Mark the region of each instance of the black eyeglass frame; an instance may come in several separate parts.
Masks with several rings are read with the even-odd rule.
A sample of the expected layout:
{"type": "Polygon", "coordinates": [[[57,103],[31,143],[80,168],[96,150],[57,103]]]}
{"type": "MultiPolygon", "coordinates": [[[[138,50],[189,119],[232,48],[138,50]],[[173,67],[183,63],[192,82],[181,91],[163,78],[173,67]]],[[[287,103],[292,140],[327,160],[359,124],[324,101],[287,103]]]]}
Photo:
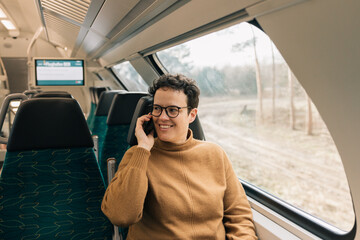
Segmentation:
{"type": "Polygon", "coordinates": [[[177,107],[179,106],[172,105],[165,107],[159,106],[161,105],[154,104],[151,109],[151,115],[155,117],[160,117],[164,109],[165,109],[165,112],[169,118],[176,118],[180,113],[180,109],[187,108],[187,109],[191,109],[191,107],[190,106],[182,107],[177,107]],[[178,110],[177,115],[175,116],[170,116],[167,109],[171,107],[173,108],[177,108],[178,110]],[[155,115],[153,114],[154,108],[155,106],[160,108],[161,109],[160,114],[155,115]]]}

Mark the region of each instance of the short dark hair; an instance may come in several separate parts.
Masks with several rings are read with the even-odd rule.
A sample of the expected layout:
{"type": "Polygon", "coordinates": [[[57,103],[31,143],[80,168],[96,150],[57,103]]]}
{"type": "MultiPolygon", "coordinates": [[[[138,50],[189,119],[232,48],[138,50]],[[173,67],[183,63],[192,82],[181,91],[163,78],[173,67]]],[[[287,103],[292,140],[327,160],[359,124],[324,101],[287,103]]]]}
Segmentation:
{"type": "Polygon", "coordinates": [[[187,104],[191,109],[196,108],[198,107],[199,101],[200,90],[197,85],[196,81],[181,74],[171,75],[173,74],[166,74],[161,76],[153,82],[153,84],[149,89],[149,93],[153,96],[154,96],[156,91],[160,88],[170,88],[174,90],[181,91],[185,92],[184,93],[187,97],[187,104]]]}

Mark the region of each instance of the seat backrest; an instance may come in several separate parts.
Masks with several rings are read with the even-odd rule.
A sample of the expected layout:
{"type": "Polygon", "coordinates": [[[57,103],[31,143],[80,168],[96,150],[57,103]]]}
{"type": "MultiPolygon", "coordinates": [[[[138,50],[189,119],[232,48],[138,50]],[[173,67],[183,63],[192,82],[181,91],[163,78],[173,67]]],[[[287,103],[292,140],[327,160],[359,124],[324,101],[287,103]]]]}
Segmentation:
{"type": "Polygon", "coordinates": [[[87,119],[87,123],[89,127],[90,130],[93,130],[94,126],[95,118],[95,113],[96,109],[101,93],[105,91],[109,90],[108,87],[91,87],[89,88],[91,100],[90,106],[90,110],[87,119]]]}
{"type": "MultiPolygon", "coordinates": [[[[152,111],[153,98],[150,96],[147,96],[143,97],[139,100],[133,115],[131,123],[129,129],[127,140],[130,146],[136,145],[137,144],[137,140],[135,134],[135,130],[137,118],[148,113],[152,111]]],[[[196,118],[189,126],[193,133],[193,137],[196,139],[201,140],[205,140],[205,136],[198,116],[196,116],[196,118]]]]}
{"type": "Polygon", "coordinates": [[[97,87],[93,86],[95,87],[89,87],[90,94],[91,100],[91,102],[95,104],[96,105],[97,105],[100,97],[101,93],[105,91],[110,90],[109,87],[97,87]]]}
{"type": "Polygon", "coordinates": [[[127,142],[127,137],[130,124],[134,112],[138,101],[142,97],[148,95],[148,93],[138,92],[127,92],[123,93],[118,93],[114,98],[108,115],[107,122],[107,128],[103,143],[101,150],[99,166],[104,178],[107,179],[107,158],[116,158],[116,164],[118,165],[129,146],[127,142]]]}
{"type": "Polygon", "coordinates": [[[131,123],[132,117],[138,102],[140,98],[149,95],[148,93],[144,92],[121,92],[123,93],[118,93],[113,99],[108,115],[107,121],[107,125],[120,125],[125,124],[129,125],[131,123]]]}
{"type": "Polygon", "coordinates": [[[112,90],[108,91],[104,91],[101,93],[99,101],[95,112],[95,116],[107,116],[112,103],[113,99],[115,96],[117,94],[121,92],[127,92],[124,90],[112,90]]]}
{"type": "Polygon", "coordinates": [[[136,145],[137,144],[137,140],[135,136],[135,130],[137,119],[137,118],[150,112],[151,112],[151,108],[153,101],[153,97],[151,96],[144,96],[146,97],[142,97],[138,102],[136,107],[131,121],[127,138],[127,141],[130,146],[136,145]]]}
{"type": "Polygon", "coordinates": [[[73,98],[73,96],[69,93],[65,91],[43,91],[45,92],[41,92],[36,94],[31,98],[47,98],[52,97],[69,98],[73,98]]]}
{"type": "Polygon", "coordinates": [[[0,239],[56,239],[60,238],[71,239],[80,238],[103,239],[110,239],[112,235],[112,225],[101,211],[100,206],[105,191],[103,179],[99,171],[92,148],[93,144],[84,116],[77,101],[71,98],[33,98],[22,102],[17,112],[9,139],[8,147],[0,180],[0,222],[8,224],[0,224],[0,239]]]}
{"type": "Polygon", "coordinates": [[[88,124],[92,133],[92,135],[97,135],[98,137],[98,147],[99,159],[102,159],[102,149],[107,129],[107,117],[114,97],[119,93],[124,93],[128,92],[124,90],[113,90],[109,91],[103,91],[101,94],[99,102],[96,108],[95,115],[91,122],[89,119],[88,124]]]}
{"type": "Polygon", "coordinates": [[[83,114],[77,101],[72,98],[33,98],[23,101],[20,105],[15,116],[12,129],[9,138],[7,148],[8,151],[31,150],[49,148],[87,147],[93,147],[93,142],[83,114]]]}

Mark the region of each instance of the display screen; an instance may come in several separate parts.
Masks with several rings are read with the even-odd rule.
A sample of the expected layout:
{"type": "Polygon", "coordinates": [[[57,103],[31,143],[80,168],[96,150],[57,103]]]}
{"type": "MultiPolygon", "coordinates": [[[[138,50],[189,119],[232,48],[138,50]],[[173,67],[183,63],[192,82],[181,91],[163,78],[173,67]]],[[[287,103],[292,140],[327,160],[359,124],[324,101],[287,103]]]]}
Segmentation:
{"type": "Polygon", "coordinates": [[[84,72],[84,60],[74,59],[35,59],[35,80],[37,86],[71,86],[84,85],[85,81],[84,72]]]}

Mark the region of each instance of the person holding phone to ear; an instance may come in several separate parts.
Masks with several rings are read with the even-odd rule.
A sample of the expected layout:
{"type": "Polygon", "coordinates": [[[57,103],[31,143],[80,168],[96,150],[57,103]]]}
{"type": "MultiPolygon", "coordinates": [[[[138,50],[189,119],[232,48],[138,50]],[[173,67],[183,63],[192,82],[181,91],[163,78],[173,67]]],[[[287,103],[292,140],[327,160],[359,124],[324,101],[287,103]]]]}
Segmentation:
{"type": "Polygon", "coordinates": [[[243,189],[234,171],[230,162],[222,148],[215,144],[204,141],[195,140],[188,125],[196,119],[200,91],[195,81],[180,74],[174,75],[167,74],[157,79],[149,89],[154,98],[152,112],[137,119],[135,133],[138,143],[126,152],[113,179],[107,189],[102,202],[102,210],[113,224],[124,227],[129,226],[127,240],[148,239],[257,239],[250,206],[243,189]],[[152,120],[155,129],[146,134],[143,125],[152,120]],[[155,130],[158,138],[153,138],[155,130]]]}

